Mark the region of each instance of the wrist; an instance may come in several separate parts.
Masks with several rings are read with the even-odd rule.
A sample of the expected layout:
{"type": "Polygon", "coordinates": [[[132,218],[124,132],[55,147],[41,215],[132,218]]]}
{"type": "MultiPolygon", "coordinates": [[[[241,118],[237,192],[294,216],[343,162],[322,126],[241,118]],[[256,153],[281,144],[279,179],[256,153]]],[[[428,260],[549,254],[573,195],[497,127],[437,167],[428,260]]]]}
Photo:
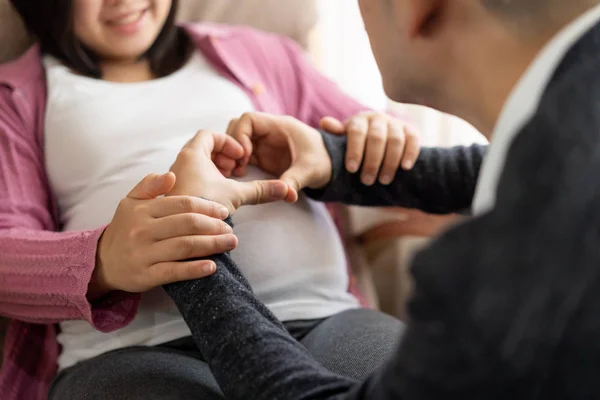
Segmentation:
{"type": "Polygon", "coordinates": [[[324,188],[329,185],[332,179],[332,167],[330,161],[327,166],[324,168],[324,172],[320,173],[317,178],[313,180],[313,182],[306,186],[310,189],[315,190],[325,189],[324,188]]]}
{"type": "Polygon", "coordinates": [[[87,297],[89,301],[93,301],[105,296],[114,290],[110,286],[107,281],[105,271],[105,265],[102,260],[103,248],[103,242],[104,232],[98,242],[95,260],[95,266],[88,286],[87,297]]]}

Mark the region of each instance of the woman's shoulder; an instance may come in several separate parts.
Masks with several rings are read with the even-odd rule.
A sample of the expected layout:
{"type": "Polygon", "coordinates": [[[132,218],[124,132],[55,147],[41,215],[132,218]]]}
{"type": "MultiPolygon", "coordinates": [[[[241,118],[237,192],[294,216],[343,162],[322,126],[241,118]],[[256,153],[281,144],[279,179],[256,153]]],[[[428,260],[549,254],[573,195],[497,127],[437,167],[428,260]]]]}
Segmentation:
{"type": "Polygon", "coordinates": [[[3,134],[13,133],[35,137],[35,129],[29,129],[35,126],[39,116],[45,110],[46,90],[45,75],[40,51],[38,47],[34,46],[19,58],[13,61],[0,65],[0,127],[4,126],[3,134]],[[9,126],[11,131],[7,130],[9,126]]]}
{"type": "Polygon", "coordinates": [[[37,83],[44,85],[44,73],[40,48],[36,45],[31,47],[28,51],[18,58],[12,61],[0,65],[0,84],[15,89],[21,88],[25,86],[37,83]]]}
{"type": "Polygon", "coordinates": [[[252,47],[275,46],[284,45],[293,41],[288,37],[280,34],[269,32],[245,25],[231,25],[212,23],[189,23],[182,26],[196,42],[208,39],[209,40],[227,43],[227,39],[235,39],[236,42],[243,42],[252,47]]]}

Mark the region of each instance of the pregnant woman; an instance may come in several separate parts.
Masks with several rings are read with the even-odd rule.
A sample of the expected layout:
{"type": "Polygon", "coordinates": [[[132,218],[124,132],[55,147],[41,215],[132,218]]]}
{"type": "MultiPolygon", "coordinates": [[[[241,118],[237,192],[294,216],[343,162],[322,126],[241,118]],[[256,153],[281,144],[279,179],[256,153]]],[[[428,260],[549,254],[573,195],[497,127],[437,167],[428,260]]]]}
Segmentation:
{"type": "MultiPolygon", "coordinates": [[[[405,134],[403,123],[376,113],[360,114],[366,110],[311,68],[295,45],[283,38],[243,28],[174,25],[177,0],[11,0],[39,45],[15,62],[0,67],[0,314],[13,319],[5,344],[5,355],[0,378],[0,396],[3,400],[50,399],[221,399],[219,390],[190,337],[189,327],[160,286],[171,282],[202,277],[214,272],[212,263],[192,260],[232,249],[258,297],[286,324],[287,329],[332,371],[359,379],[378,367],[392,349],[390,338],[397,338],[400,322],[375,312],[360,309],[357,301],[349,292],[345,253],[333,222],[325,207],[301,197],[296,204],[279,203],[242,209],[234,217],[236,237],[222,221],[219,207],[186,194],[164,198],[175,183],[172,175],[143,177],[168,171],[183,146],[201,128],[224,133],[230,120],[246,112],[261,111],[291,115],[315,127],[325,115],[349,124],[328,121],[332,128],[350,132],[355,145],[349,146],[348,165],[355,171],[364,152],[365,181],[392,176],[402,159],[410,163],[416,158],[414,134],[405,134]]],[[[251,169],[245,179],[262,179],[268,175],[251,169]]]]}

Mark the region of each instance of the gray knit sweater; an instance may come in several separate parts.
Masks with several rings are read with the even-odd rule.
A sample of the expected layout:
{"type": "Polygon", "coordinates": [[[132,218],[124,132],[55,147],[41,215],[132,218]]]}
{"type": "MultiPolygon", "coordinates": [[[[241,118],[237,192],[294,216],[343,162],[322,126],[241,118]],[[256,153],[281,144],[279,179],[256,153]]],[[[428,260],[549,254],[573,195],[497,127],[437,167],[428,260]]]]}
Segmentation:
{"type": "MultiPolygon", "coordinates": [[[[495,208],[443,234],[414,259],[412,270],[416,287],[409,309],[410,321],[398,351],[381,371],[361,383],[336,376],[317,364],[255,297],[243,276],[227,254],[214,257],[219,267],[215,277],[173,285],[166,288],[178,305],[228,399],[237,400],[305,400],[342,399],[346,400],[535,399],[600,399],[600,74],[600,25],[595,27],[569,52],[546,91],[536,114],[524,127],[512,145],[499,184],[495,208]]],[[[334,163],[334,179],[329,188],[312,196],[358,204],[412,206],[435,212],[457,211],[470,205],[482,149],[430,150],[423,150],[419,168],[412,173],[400,172],[393,186],[366,188],[342,169],[343,142],[329,138],[327,144],[334,163]]]]}
{"type": "MultiPolygon", "coordinates": [[[[166,290],[175,301],[189,326],[200,350],[210,365],[225,394],[231,399],[293,400],[302,399],[388,399],[360,393],[373,390],[369,381],[363,385],[333,374],[317,364],[301,345],[294,340],[266,307],[255,298],[248,283],[227,253],[214,258],[219,269],[213,277],[165,286],[166,290]]],[[[360,174],[348,174],[343,165],[347,138],[322,134],[334,165],[332,184],[322,191],[307,191],[308,196],[326,201],[343,201],[349,203],[367,205],[395,205],[407,207],[417,207],[430,212],[443,213],[455,212],[469,208],[473,195],[481,161],[486,150],[486,146],[459,147],[451,149],[424,148],[412,172],[399,171],[394,184],[389,186],[378,185],[368,188],[360,183],[360,174]]],[[[382,378],[375,376],[371,381],[376,382],[382,378]]]]}

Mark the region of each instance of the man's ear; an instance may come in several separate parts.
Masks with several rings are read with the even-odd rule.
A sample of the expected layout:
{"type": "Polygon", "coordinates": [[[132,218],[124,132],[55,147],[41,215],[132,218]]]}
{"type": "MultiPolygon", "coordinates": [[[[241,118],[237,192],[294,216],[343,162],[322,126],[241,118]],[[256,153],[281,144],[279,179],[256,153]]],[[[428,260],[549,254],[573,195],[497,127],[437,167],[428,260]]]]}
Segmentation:
{"type": "Polygon", "coordinates": [[[447,8],[448,2],[457,0],[405,0],[403,7],[396,7],[396,12],[400,12],[403,14],[396,17],[402,18],[407,23],[402,25],[407,27],[407,36],[411,39],[415,39],[421,37],[427,37],[434,33],[442,19],[447,8]],[[398,10],[402,8],[402,11],[398,10]]]}

